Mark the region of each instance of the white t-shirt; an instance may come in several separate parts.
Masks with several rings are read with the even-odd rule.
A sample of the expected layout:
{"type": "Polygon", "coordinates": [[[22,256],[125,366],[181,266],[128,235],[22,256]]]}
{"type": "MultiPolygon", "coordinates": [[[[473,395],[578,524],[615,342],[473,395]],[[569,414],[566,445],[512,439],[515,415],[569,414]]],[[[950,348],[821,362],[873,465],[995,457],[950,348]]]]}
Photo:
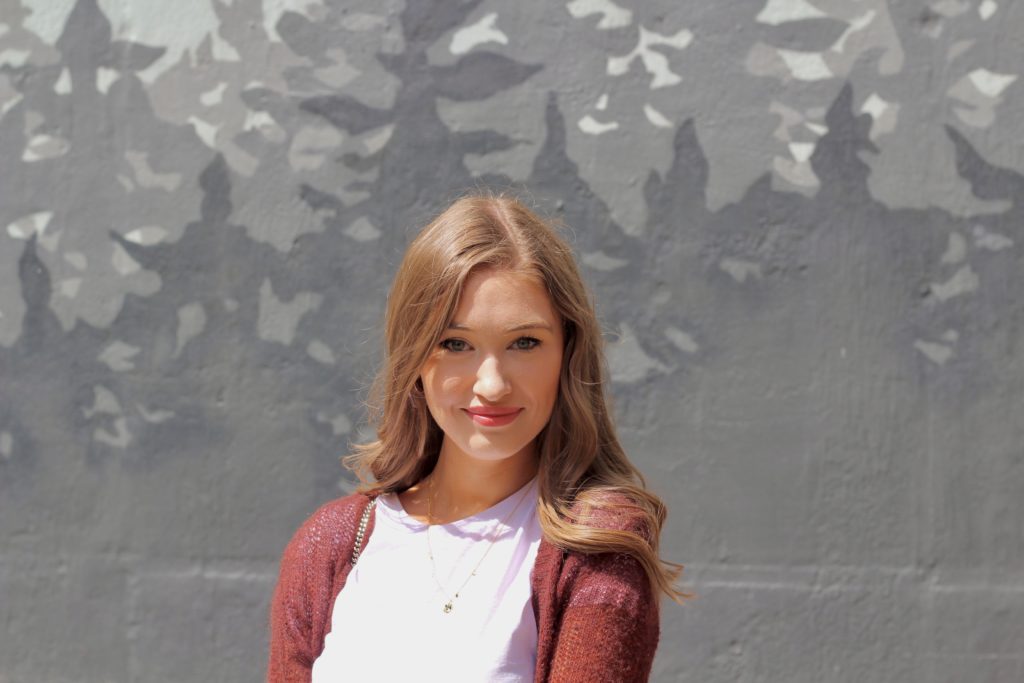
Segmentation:
{"type": "Polygon", "coordinates": [[[351,680],[512,682],[533,681],[536,660],[537,628],[531,602],[530,575],[542,537],[536,509],[537,485],[536,477],[512,495],[476,515],[444,525],[432,525],[429,530],[437,576],[445,591],[438,587],[428,550],[427,525],[408,516],[395,493],[378,497],[373,532],[335,602],[331,629],[312,670],[312,683],[331,683],[351,680]],[[495,535],[496,539],[474,576],[460,589],[495,535]],[[448,614],[442,608],[455,591],[460,592],[448,614]],[[499,525],[512,512],[507,524],[499,525]]]}

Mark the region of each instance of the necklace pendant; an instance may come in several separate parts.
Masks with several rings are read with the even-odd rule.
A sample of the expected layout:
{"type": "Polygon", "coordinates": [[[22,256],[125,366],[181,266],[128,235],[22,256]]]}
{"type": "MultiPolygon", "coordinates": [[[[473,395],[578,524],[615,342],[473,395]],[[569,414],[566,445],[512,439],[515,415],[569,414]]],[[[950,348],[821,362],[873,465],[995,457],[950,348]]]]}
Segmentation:
{"type": "Polygon", "coordinates": [[[451,599],[444,605],[443,612],[447,614],[451,612],[453,607],[453,603],[451,599]]]}

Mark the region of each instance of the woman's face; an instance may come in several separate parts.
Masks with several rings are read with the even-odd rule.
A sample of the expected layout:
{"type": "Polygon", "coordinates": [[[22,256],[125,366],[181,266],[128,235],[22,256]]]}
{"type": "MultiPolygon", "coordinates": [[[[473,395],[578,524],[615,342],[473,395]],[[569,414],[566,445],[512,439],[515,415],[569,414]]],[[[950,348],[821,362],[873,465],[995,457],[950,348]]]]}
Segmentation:
{"type": "Polygon", "coordinates": [[[533,457],[535,438],[549,420],[557,397],[563,350],[563,336],[561,322],[544,287],[533,278],[507,270],[487,268],[470,273],[451,324],[421,370],[420,375],[428,408],[445,435],[444,449],[456,448],[464,455],[485,460],[500,460],[512,457],[533,457]]]}

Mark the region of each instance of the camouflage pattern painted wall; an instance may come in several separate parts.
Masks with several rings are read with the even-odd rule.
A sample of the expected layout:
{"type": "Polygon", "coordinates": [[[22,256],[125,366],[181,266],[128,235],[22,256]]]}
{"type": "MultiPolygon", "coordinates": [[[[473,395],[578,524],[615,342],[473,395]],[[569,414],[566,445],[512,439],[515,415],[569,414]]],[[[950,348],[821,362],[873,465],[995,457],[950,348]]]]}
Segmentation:
{"type": "Polygon", "coordinates": [[[1024,4],[1007,0],[758,0],[709,3],[702,0],[433,1],[372,0],[0,0],[0,681],[241,681],[261,678],[265,659],[265,614],[281,551],[291,532],[317,505],[352,488],[338,461],[350,441],[367,437],[362,401],[376,361],[385,291],[410,234],[451,199],[472,187],[516,188],[545,212],[565,218],[608,331],[612,389],[626,447],[671,508],[663,553],[688,565],[688,586],[700,596],[684,608],[665,604],[656,681],[1024,681],[1024,350],[1021,345],[1024,236],[1024,4]]]}

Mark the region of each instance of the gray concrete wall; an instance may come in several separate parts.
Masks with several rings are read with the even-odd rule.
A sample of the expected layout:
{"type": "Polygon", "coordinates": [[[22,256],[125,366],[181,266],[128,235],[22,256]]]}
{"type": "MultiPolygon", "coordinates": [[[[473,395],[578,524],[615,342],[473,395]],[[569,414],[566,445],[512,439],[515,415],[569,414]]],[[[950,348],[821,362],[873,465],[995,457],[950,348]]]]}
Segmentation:
{"type": "Polygon", "coordinates": [[[258,681],[265,663],[266,611],[282,547],[304,516],[353,485],[337,461],[351,440],[366,437],[362,400],[376,360],[385,291],[410,234],[458,192],[479,185],[522,188],[542,210],[565,217],[608,334],[615,405],[627,449],[671,507],[663,553],[688,566],[688,586],[700,596],[685,607],[666,605],[654,681],[1009,683],[1024,680],[1024,149],[1024,3],[1007,0],[907,2],[818,0],[482,1],[0,0],[0,682],[258,681]]]}

